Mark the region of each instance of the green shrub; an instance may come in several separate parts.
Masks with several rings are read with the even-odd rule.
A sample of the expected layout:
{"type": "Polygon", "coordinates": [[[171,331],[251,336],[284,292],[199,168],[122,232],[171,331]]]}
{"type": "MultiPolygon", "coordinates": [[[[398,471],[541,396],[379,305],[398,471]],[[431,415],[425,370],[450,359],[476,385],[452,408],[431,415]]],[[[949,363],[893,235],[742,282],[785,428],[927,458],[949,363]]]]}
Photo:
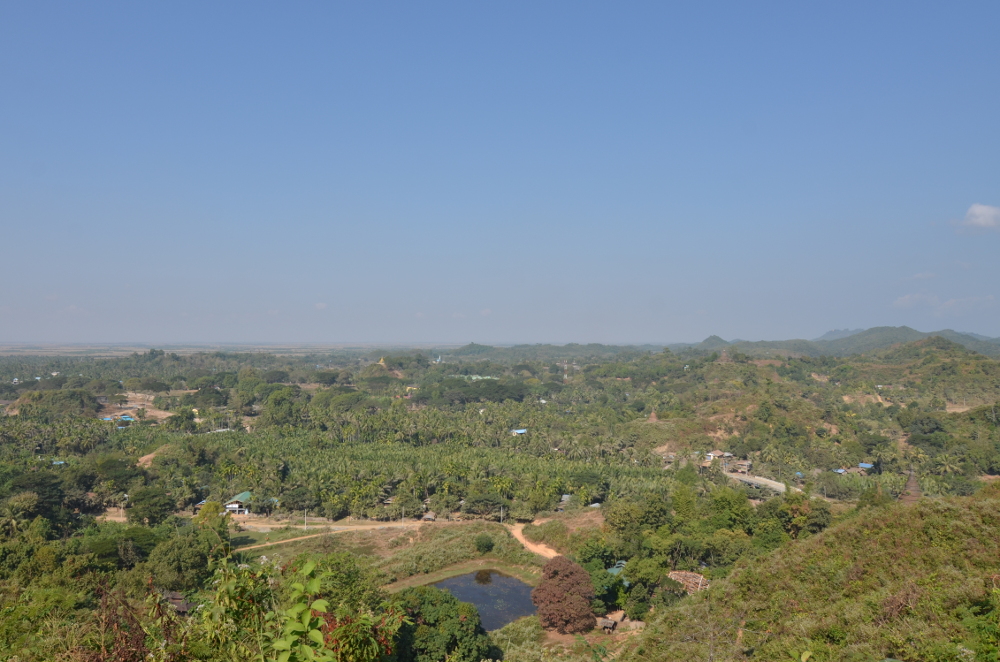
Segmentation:
{"type": "Polygon", "coordinates": [[[479,662],[490,654],[491,641],[482,627],[480,617],[474,605],[460,601],[446,591],[427,586],[405,589],[395,597],[394,603],[404,610],[410,622],[402,626],[396,646],[396,654],[399,662],[421,662],[432,660],[447,660],[457,662],[479,662]]]}
{"type": "Polygon", "coordinates": [[[494,546],[494,542],[491,536],[485,532],[477,535],[474,541],[476,548],[480,554],[486,554],[493,550],[494,546]]]}

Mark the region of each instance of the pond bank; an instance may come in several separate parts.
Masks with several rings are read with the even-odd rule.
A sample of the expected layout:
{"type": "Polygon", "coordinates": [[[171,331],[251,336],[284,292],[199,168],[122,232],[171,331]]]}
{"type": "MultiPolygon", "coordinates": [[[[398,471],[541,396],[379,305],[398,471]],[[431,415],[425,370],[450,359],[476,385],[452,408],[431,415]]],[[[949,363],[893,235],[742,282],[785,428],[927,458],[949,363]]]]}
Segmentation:
{"type": "Polygon", "coordinates": [[[449,578],[481,570],[494,570],[516,578],[532,586],[536,585],[541,577],[541,568],[508,564],[495,558],[487,556],[455,564],[434,572],[416,575],[389,584],[383,587],[388,593],[395,593],[411,587],[433,584],[449,578]]]}

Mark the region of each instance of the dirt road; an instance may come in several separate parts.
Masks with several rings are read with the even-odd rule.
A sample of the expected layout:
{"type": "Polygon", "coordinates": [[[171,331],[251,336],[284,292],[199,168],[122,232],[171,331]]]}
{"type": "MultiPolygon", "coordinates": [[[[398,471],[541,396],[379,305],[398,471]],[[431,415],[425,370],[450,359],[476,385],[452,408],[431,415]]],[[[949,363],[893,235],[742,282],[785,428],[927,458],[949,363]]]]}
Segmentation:
{"type": "Polygon", "coordinates": [[[137,463],[137,466],[145,468],[151,467],[154,459],[158,454],[168,449],[170,445],[165,445],[158,448],[151,453],[140,457],[137,463]]]}
{"type": "MultiPolygon", "coordinates": [[[[390,528],[415,528],[421,526],[424,522],[388,522],[365,524],[331,528],[319,533],[305,535],[273,542],[261,543],[235,549],[236,552],[240,552],[274,546],[329,535],[348,532],[390,528]]],[[[530,542],[523,535],[524,524],[518,524],[508,528],[513,536],[517,540],[529,551],[548,559],[558,556],[559,552],[544,544],[530,542]]]]}
{"type": "Polygon", "coordinates": [[[560,555],[557,551],[543,544],[529,542],[524,536],[523,533],[524,524],[516,524],[510,528],[513,537],[519,541],[527,550],[546,558],[553,558],[560,555]]]}

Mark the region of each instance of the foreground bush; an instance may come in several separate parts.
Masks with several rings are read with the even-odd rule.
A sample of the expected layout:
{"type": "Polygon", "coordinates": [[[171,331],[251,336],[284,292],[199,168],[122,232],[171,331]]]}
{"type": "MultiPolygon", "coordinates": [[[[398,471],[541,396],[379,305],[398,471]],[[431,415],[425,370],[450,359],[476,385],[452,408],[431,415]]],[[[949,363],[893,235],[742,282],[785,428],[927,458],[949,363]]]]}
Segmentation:
{"type": "Polygon", "coordinates": [[[482,626],[478,611],[472,604],[461,602],[449,593],[430,586],[424,586],[403,590],[395,597],[395,604],[402,608],[409,621],[401,628],[396,648],[397,662],[431,662],[442,660],[457,662],[479,662],[490,655],[490,640],[482,626]]]}
{"type": "Polygon", "coordinates": [[[502,657],[496,657],[492,660],[507,662],[551,662],[555,660],[561,662],[592,662],[596,659],[593,650],[585,644],[580,645],[580,641],[570,649],[545,645],[545,632],[541,626],[537,616],[529,616],[517,620],[490,634],[496,649],[502,652],[502,657]]]}

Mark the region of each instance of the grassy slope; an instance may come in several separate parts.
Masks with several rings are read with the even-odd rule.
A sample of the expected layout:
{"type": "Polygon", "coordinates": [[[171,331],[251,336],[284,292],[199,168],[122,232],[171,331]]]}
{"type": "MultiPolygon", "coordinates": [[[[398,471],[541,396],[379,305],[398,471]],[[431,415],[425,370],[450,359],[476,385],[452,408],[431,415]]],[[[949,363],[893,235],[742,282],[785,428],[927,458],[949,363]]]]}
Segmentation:
{"type": "Polygon", "coordinates": [[[412,544],[399,548],[379,565],[390,582],[400,581],[413,576],[437,572],[454,565],[482,557],[475,547],[476,536],[484,533],[490,536],[494,544],[490,557],[514,566],[526,566],[531,572],[532,566],[540,565],[539,558],[527,551],[500,524],[485,522],[468,522],[460,524],[439,524],[422,528],[413,539],[412,544]]]}
{"type": "Polygon", "coordinates": [[[793,660],[812,650],[812,660],[879,660],[890,657],[905,661],[958,660],[959,645],[971,646],[969,633],[961,623],[971,605],[984,599],[990,579],[1000,571],[1000,489],[988,488],[975,497],[936,500],[865,511],[815,537],[792,544],[743,567],[705,593],[685,601],[656,619],[624,660],[709,659],[710,647],[716,660],[739,660],[753,647],[753,660],[793,660]]]}

